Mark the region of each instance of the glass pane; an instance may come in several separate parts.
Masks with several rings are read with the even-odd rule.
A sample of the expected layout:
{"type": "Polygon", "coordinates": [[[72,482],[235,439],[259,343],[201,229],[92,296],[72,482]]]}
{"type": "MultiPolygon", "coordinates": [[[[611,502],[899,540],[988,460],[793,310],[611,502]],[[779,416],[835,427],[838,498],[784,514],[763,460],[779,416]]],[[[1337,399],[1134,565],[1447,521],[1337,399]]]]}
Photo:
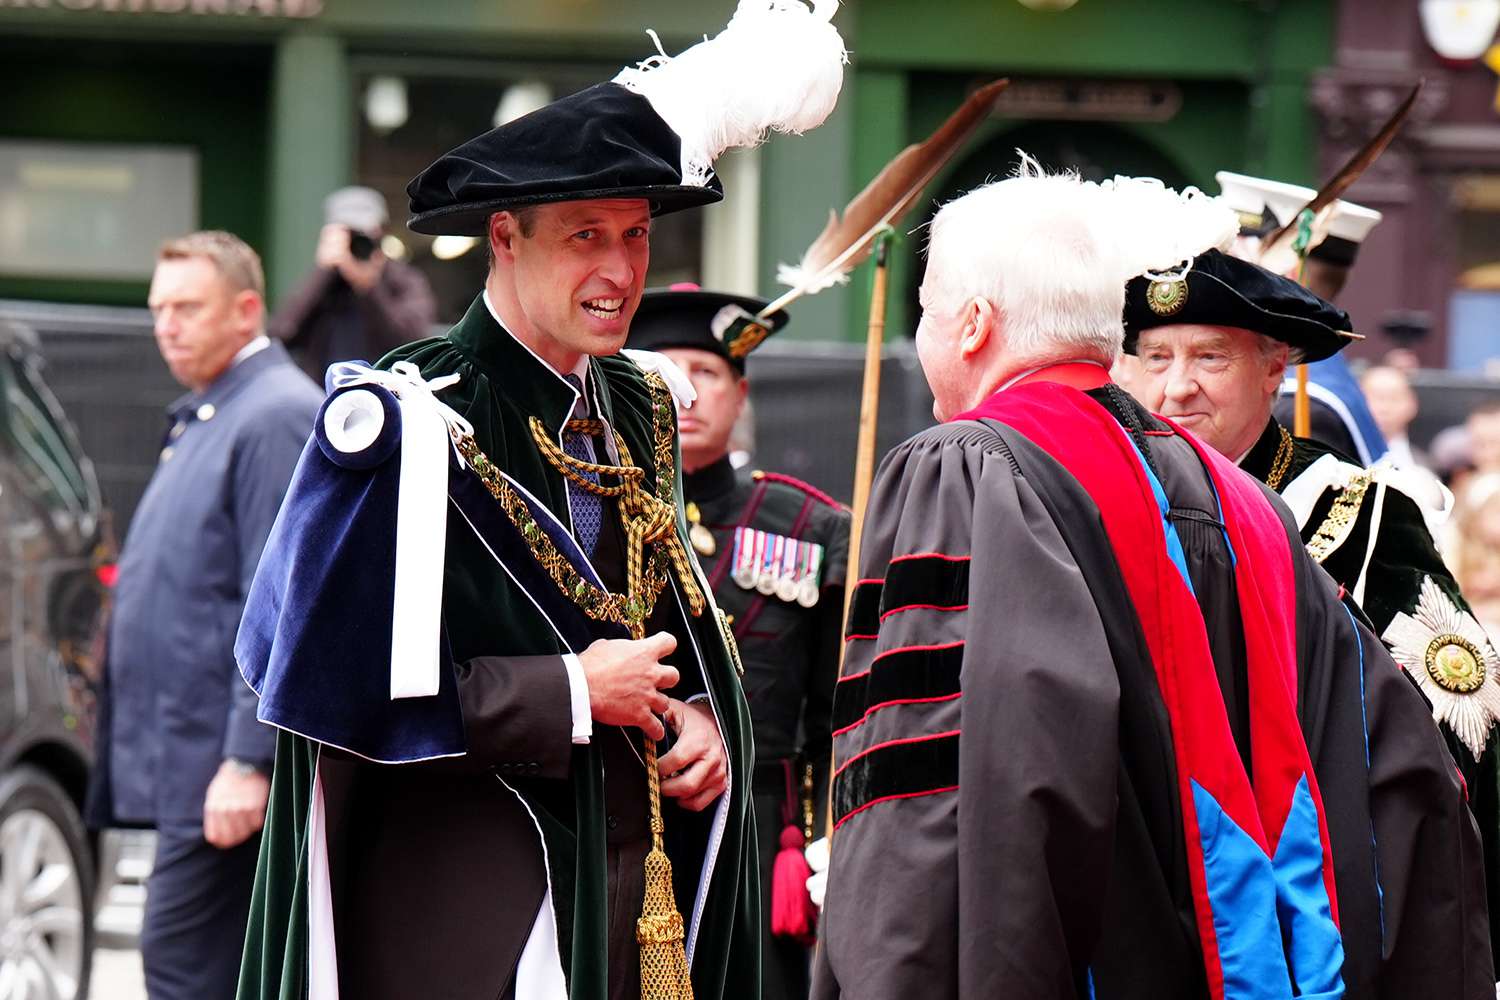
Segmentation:
{"type": "Polygon", "coordinates": [[[17,364],[12,360],[3,374],[5,405],[5,434],[21,471],[46,498],[79,516],[88,515],[91,495],[87,478],[78,463],[61,426],[55,407],[32,382],[33,375],[25,363],[17,364]]]}
{"type": "Polygon", "coordinates": [[[1494,333],[1500,323],[1500,173],[1474,173],[1455,178],[1452,188],[1454,209],[1457,277],[1449,308],[1449,367],[1459,370],[1493,372],[1500,364],[1500,347],[1496,346],[1494,333]]]}
{"type": "Polygon", "coordinates": [[[168,237],[195,229],[198,220],[197,153],[188,149],[84,143],[0,140],[0,273],[18,276],[123,279],[150,279],[156,248],[168,237]]]}

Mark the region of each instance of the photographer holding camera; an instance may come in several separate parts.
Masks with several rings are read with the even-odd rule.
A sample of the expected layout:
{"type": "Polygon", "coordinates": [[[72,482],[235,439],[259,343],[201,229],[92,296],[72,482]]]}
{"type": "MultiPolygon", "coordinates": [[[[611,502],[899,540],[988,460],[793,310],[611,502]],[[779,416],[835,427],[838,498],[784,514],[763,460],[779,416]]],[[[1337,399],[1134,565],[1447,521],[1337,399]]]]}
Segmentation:
{"type": "Polygon", "coordinates": [[[382,194],[366,187],[345,187],[329,195],[324,204],[325,223],[320,232],[313,271],[281,304],[269,323],[269,334],[285,342],[300,367],[321,384],[327,365],[337,361],[357,359],[373,362],[401,344],[427,336],[435,320],[435,300],[425,277],[410,265],[386,257],[379,247],[389,218],[382,194]]]}

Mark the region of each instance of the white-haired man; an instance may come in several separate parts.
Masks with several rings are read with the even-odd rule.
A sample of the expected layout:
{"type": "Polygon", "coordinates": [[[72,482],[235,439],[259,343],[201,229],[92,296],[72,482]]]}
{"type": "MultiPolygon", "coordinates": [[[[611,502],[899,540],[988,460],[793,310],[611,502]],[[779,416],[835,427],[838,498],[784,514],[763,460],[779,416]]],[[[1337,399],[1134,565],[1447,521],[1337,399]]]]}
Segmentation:
{"type": "MultiPolygon", "coordinates": [[[[917,345],[942,424],[912,438],[886,458],[872,496],[835,708],[834,827],[816,997],[1258,998],[1372,996],[1381,956],[1380,889],[1400,897],[1404,917],[1477,860],[1479,842],[1446,751],[1425,719],[1426,707],[1297,543],[1294,523],[1270,493],[1193,438],[1151,415],[1110,382],[1106,369],[1120,347],[1123,289],[1111,287],[1126,260],[1136,185],[1095,186],[1030,170],[951,202],[934,219],[917,345]],[[1384,782],[1394,771],[1417,779],[1397,797],[1384,782]],[[1391,835],[1371,847],[1371,828],[1391,835]]],[[[1434,909],[1386,930],[1385,945],[1400,951],[1420,936],[1439,995],[1477,999],[1490,968],[1463,967],[1464,932],[1435,939],[1416,928],[1447,914],[1484,923],[1482,899],[1475,912],[1434,909]]]]}

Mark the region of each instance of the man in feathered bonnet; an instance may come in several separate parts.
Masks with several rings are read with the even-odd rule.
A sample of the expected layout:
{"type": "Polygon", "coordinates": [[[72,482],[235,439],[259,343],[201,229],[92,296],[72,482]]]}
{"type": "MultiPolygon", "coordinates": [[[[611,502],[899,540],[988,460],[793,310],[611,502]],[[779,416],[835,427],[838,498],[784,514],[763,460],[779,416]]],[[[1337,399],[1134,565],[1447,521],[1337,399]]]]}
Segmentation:
{"type": "Polygon", "coordinates": [[[692,387],[658,354],[620,354],[645,281],[654,218],[721,199],[711,163],[727,147],[817,126],[833,107],[845,57],[827,2],[744,0],[727,30],[673,58],[658,57],[471,140],[441,157],[409,183],[413,231],[484,237],[493,259],[482,293],[447,336],[404,346],[372,368],[334,366],[330,395],[269,549],[239,637],[241,668],[262,696],[261,717],[283,729],[240,996],[297,998],[716,997],[758,995],[758,921],[750,796],[750,731],[733,642],[689,548],[680,509],[674,401],[689,406],[692,387]],[[449,475],[440,545],[402,547],[422,478],[410,472],[420,414],[438,414],[449,475]],[[413,691],[401,679],[412,665],[397,649],[405,612],[425,598],[440,629],[441,668],[413,691]],[[746,72],[772,40],[791,56],[774,75],[746,72]],[[400,457],[382,442],[399,422],[400,457]]]}

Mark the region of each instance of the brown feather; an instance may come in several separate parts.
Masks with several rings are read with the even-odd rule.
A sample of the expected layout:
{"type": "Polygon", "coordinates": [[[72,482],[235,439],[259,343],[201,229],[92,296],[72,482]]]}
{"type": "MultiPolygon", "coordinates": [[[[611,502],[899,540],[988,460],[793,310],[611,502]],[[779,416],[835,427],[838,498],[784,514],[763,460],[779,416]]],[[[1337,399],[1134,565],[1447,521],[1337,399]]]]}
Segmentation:
{"type": "Polygon", "coordinates": [[[783,268],[782,280],[795,286],[763,311],[764,315],[779,310],[800,296],[830,287],[870,255],[877,235],[884,227],[894,225],[914,206],[927,186],[985,119],[1009,80],[993,81],[976,91],[925,140],[904,148],[847,205],[842,216],[830,211],[829,221],[795,268],[783,268]]]}
{"type": "Polygon", "coordinates": [[[1352,156],[1322,187],[1311,200],[1262,242],[1260,260],[1265,261],[1284,248],[1288,248],[1295,237],[1299,219],[1304,211],[1311,210],[1315,215],[1336,201],[1383,152],[1394,138],[1409,115],[1422,89],[1424,81],[1419,80],[1406,98],[1369,142],[1352,156]]]}

